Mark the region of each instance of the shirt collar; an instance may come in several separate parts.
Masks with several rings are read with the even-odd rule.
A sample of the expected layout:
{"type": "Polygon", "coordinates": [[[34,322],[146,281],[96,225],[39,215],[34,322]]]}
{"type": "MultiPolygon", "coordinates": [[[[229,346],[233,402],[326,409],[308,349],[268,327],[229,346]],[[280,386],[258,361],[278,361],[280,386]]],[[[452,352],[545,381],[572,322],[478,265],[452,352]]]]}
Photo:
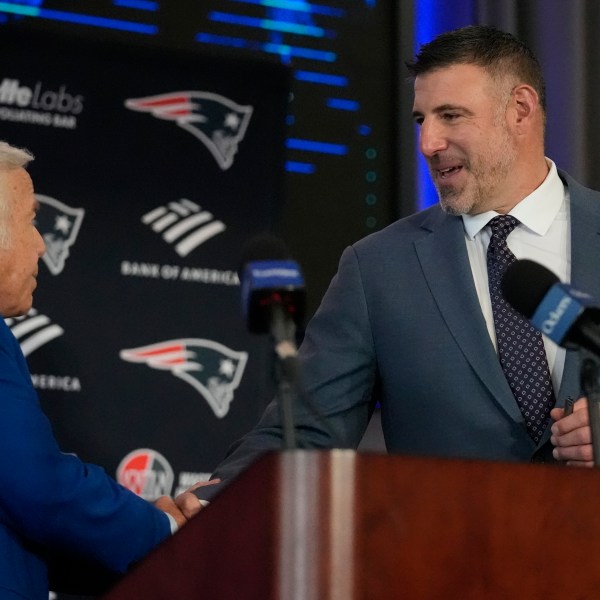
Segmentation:
{"type": "MultiPolygon", "coordinates": [[[[516,218],[529,229],[540,236],[546,234],[561,208],[564,198],[564,186],[558,174],[555,164],[551,159],[545,158],[550,168],[547,176],[540,186],[516,205],[509,213],[516,218]]],[[[499,214],[495,211],[487,211],[487,212],[475,215],[462,215],[463,223],[466,234],[472,240],[487,224],[493,217],[499,214]]]]}

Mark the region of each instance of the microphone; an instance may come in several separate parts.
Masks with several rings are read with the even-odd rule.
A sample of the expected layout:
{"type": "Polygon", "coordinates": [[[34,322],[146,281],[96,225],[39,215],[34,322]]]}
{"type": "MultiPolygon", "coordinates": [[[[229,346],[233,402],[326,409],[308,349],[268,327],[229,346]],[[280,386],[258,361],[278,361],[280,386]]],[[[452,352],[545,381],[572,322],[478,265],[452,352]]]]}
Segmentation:
{"type": "Polygon", "coordinates": [[[559,281],[558,277],[545,267],[532,260],[518,260],[509,266],[502,280],[502,291],[507,302],[520,313],[530,320],[533,326],[559,345],[569,349],[583,348],[600,357],[600,306],[592,296],[559,281]]]}
{"type": "Polygon", "coordinates": [[[279,359],[277,372],[278,398],[282,418],[284,449],[296,449],[296,438],[293,407],[294,394],[308,407],[330,438],[333,446],[339,446],[338,437],[302,385],[297,361],[296,328],[303,327],[306,302],[306,293],[303,275],[298,264],[290,258],[290,253],[282,240],[270,234],[262,234],[251,239],[246,246],[238,272],[241,284],[242,308],[248,329],[252,333],[270,333],[275,343],[275,352],[279,359]]]}
{"type": "Polygon", "coordinates": [[[283,241],[269,234],[264,234],[251,239],[246,248],[239,272],[241,284],[242,308],[249,331],[253,333],[262,333],[269,332],[274,342],[274,349],[278,359],[278,396],[283,428],[283,443],[286,450],[296,449],[296,437],[293,406],[293,393],[301,393],[298,383],[297,362],[296,328],[302,324],[305,308],[305,292],[304,279],[298,264],[292,260],[283,241]]]}
{"type": "Polygon", "coordinates": [[[263,234],[252,239],[246,247],[238,273],[241,283],[242,310],[249,331],[253,333],[270,333],[275,341],[275,351],[281,359],[296,355],[296,328],[302,326],[306,303],[306,294],[303,275],[298,264],[292,259],[283,241],[269,234],[263,234]]]}
{"type": "MultiPolygon", "coordinates": [[[[529,260],[519,260],[509,266],[502,280],[502,291],[505,298],[515,309],[528,318],[533,326],[559,345],[572,349],[580,348],[589,351],[596,357],[600,357],[600,308],[592,296],[560,282],[556,275],[541,265],[529,260]]],[[[593,462],[595,467],[600,467],[600,367],[597,360],[583,356],[580,372],[580,382],[583,393],[588,399],[588,413],[592,440],[593,462]]]]}

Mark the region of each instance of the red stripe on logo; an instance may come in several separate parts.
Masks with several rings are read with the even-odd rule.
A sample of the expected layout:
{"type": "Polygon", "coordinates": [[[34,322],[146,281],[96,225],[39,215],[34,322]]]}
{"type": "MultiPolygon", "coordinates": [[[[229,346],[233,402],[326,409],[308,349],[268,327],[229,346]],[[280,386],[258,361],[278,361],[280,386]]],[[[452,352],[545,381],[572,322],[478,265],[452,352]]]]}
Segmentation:
{"type": "Polygon", "coordinates": [[[182,344],[176,344],[178,345],[166,346],[162,346],[158,348],[151,350],[141,351],[134,354],[141,357],[156,356],[173,352],[177,351],[179,352],[183,352],[185,348],[182,344]]]}
{"type": "Polygon", "coordinates": [[[135,106],[144,107],[153,107],[168,106],[174,104],[180,104],[184,102],[188,102],[189,100],[187,96],[183,95],[184,96],[170,96],[165,98],[153,99],[129,100],[128,102],[135,106]]]}

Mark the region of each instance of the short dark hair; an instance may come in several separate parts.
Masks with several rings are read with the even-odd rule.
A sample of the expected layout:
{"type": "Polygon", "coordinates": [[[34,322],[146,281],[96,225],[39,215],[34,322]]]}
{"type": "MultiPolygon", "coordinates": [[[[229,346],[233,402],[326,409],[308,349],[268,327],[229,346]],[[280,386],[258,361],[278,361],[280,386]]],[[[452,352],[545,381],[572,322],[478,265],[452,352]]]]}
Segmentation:
{"type": "Polygon", "coordinates": [[[435,70],[457,64],[474,64],[487,70],[491,76],[512,75],[535,89],[539,97],[541,107],[545,114],[546,105],[545,82],[540,64],[530,48],[523,42],[511,34],[486,25],[473,25],[443,33],[421,47],[413,62],[407,62],[406,65],[412,78],[435,70]]]}

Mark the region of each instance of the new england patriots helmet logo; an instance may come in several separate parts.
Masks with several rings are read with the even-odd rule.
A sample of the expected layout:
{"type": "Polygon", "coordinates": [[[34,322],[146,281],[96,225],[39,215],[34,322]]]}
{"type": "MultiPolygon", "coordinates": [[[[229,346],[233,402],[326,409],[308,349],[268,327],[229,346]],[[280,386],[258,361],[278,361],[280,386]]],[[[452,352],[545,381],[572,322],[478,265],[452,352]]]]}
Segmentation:
{"type": "Polygon", "coordinates": [[[222,170],[228,169],[233,163],[238,146],[243,139],[253,111],[253,106],[242,106],[223,96],[214,93],[197,91],[183,91],[125,100],[125,107],[131,110],[150,113],[156,118],[173,121],[200,140],[210,151],[222,170]]]}
{"type": "Polygon", "coordinates": [[[189,338],[172,340],[136,348],[122,350],[119,357],[127,362],[144,363],[152,368],[170,371],[177,377],[182,379],[191,385],[203,396],[218,418],[223,418],[228,412],[235,391],[239,386],[248,358],[248,353],[234,351],[217,342],[205,339],[189,338]]]}
{"type": "Polygon", "coordinates": [[[60,274],[64,268],[66,260],[70,253],[70,248],[75,242],[86,211],[80,208],[72,208],[54,198],[45,195],[34,194],[40,206],[36,216],[36,226],[44,240],[46,247],[46,251],[42,258],[50,271],[54,275],[60,274]]]}

